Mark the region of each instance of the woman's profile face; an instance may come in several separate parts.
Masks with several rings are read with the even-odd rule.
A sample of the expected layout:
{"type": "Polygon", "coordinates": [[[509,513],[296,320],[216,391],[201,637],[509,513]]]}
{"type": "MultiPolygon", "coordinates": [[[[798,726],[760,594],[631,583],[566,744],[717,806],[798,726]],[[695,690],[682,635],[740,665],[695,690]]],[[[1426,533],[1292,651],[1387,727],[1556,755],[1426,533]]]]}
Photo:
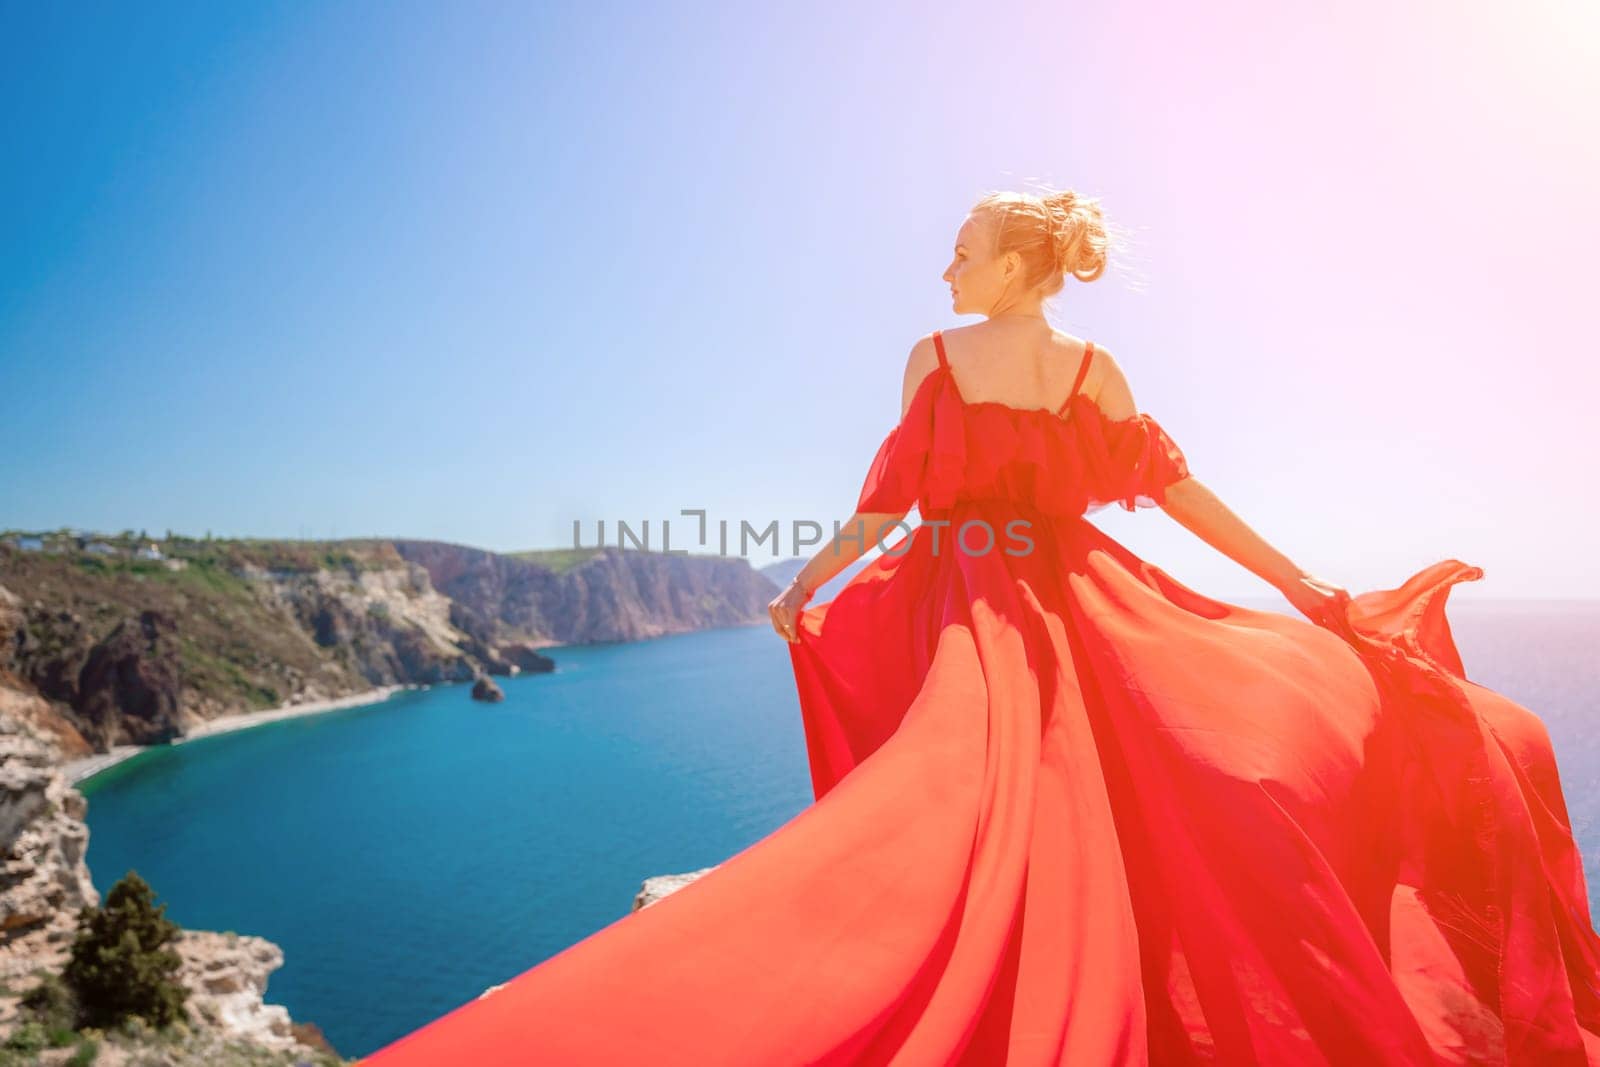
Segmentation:
{"type": "Polygon", "coordinates": [[[953,311],[958,314],[986,314],[997,304],[1006,287],[1005,268],[1008,257],[995,257],[990,223],[970,214],[957,232],[952,260],[942,277],[951,286],[953,311]]]}

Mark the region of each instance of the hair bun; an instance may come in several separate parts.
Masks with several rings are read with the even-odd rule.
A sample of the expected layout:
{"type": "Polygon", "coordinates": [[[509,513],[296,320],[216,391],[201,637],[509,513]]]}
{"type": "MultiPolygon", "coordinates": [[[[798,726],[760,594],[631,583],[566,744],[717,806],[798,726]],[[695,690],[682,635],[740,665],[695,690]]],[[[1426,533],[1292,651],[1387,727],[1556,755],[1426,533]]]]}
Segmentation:
{"type": "Polygon", "coordinates": [[[1026,266],[1023,284],[1028,287],[1038,287],[1047,298],[1060,291],[1068,274],[1084,282],[1097,280],[1106,271],[1110,239],[1098,198],[1084,196],[1073,190],[1055,190],[1041,194],[1006,191],[991,192],[980,199],[972,211],[991,220],[994,244],[998,253],[1018,252],[1026,266]]]}
{"type": "Polygon", "coordinates": [[[1060,271],[1064,274],[1070,274],[1082,281],[1091,281],[1100,277],[1107,268],[1107,235],[1102,211],[1097,199],[1081,197],[1073,190],[1062,190],[1041,198],[1049,221],[1050,233],[1060,271]]]}

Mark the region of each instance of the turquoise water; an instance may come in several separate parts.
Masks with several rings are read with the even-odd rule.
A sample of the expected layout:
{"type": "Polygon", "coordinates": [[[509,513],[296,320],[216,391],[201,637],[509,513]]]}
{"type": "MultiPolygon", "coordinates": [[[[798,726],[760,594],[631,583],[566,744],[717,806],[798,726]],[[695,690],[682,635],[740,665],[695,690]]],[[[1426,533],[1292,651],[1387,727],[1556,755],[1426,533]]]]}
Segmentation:
{"type": "Polygon", "coordinates": [[[102,895],[130,866],[147,880],[180,926],[262,935],[282,946],[287,962],[270,977],[266,999],[318,1025],[343,1056],[364,1055],[626,914],[643,878],[716,864],[779,827],[812,800],[787,646],[767,628],[747,626],[620,644],[561,649],[554,674],[501,679],[505,703],[474,703],[465,684],[404,693],[382,704],[330,712],[152,750],[83,784],[89,800],[89,865],[102,895]]]}
{"type": "MultiPolygon", "coordinates": [[[[558,649],[556,674],[501,679],[508,700],[496,706],[472,702],[465,685],[401,694],[385,703],[277,723],[146,753],[85,783],[91,834],[88,860],[102,894],[130,866],[150,882],[172,918],[187,927],[259,934],[283,946],[287,963],[271,976],[266,999],[317,1025],[346,1057],[366,1054],[625,915],[643,878],[716,864],[780,826],[812,800],[787,648],[764,626],[718,630],[633,643],[558,649]]],[[[1600,883],[1600,728],[1600,604],[1474,603],[1462,597],[1449,607],[1469,677],[1537,710],[1550,728],[1592,888],[1600,883]]]]}

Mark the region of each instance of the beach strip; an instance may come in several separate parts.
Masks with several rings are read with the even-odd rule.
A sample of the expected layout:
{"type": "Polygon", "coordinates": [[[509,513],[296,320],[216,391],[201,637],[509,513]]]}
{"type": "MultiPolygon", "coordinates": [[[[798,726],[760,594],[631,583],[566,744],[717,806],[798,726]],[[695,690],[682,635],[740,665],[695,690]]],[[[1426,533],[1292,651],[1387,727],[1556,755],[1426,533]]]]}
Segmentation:
{"type": "MultiPolygon", "coordinates": [[[[168,743],[173,745],[197,738],[236,731],[271,722],[380,702],[401,690],[423,688],[416,685],[387,685],[342,697],[291,704],[263,711],[234,713],[207,721],[168,743]]],[[[142,745],[117,745],[109,752],[96,754],[65,762],[62,767],[70,785],[74,785],[147,749],[164,746],[142,745]]]]}

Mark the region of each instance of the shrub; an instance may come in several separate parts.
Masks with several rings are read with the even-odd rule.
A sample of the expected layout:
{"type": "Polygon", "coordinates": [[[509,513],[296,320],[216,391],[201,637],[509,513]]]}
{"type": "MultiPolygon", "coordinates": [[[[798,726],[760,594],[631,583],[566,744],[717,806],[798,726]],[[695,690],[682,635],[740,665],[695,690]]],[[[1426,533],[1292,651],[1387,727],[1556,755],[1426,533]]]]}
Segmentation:
{"type": "Polygon", "coordinates": [[[59,974],[45,973],[38,981],[38,985],[22,994],[21,1006],[41,1025],[47,1030],[71,1030],[78,1026],[78,1006],[77,999],[59,974]]]}
{"type": "Polygon", "coordinates": [[[79,1037],[74,1054],[66,1063],[66,1067],[89,1067],[96,1061],[99,1051],[99,1042],[92,1037],[85,1035],[79,1037]]]}
{"type": "Polygon", "coordinates": [[[115,1027],[135,1017],[162,1028],[181,1018],[188,993],[174,978],[182,960],[170,945],[181,929],[164,916],[166,904],[155,906],[150,886],[131,869],[109,892],[104,907],[85,907],[80,911],[78,930],[63,977],[78,999],[82,1024],[104,1028],[115,1027]]]}
{"type": "Polygon", "coordinates": [[[35,1021],[27,1021],[18,1026],[6,1041],[5,1049],[19,1053],[38,1053],[48,1046],[48,1040],[45,1029],[41,1024],[35,1021]]]}

